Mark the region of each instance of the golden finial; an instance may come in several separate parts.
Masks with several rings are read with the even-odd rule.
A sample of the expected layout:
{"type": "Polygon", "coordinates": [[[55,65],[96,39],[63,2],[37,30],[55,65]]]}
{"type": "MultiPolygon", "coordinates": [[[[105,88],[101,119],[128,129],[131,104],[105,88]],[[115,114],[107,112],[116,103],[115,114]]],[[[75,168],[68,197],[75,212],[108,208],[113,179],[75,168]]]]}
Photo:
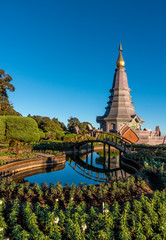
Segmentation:
{"type": "Polygon", "coordinates": [[[122,48],[121,42],[119,46],[119,51],[120,51],[124,50],[122,48]]]}
{"type": "Polygon", "coordinates": [[[125,62],[122,55],[122,46],[120,42],[119,49],[119,54],[118,59],[116,63],[117,68],[124,67],[125,66],[125,62]]]}

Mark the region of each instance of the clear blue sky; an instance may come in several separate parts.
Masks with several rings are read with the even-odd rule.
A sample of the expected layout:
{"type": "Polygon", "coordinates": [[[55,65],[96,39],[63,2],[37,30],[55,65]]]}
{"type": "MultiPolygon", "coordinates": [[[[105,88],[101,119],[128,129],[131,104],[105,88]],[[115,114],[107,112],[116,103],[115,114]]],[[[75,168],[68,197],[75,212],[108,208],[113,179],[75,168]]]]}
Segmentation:
{"type": "Polygon", "coordinates": [[[144,1],[104,0],[100,1],[96,0],[24,0],[6,0],[1,2],[0,24],[1,28],[0,49],[0,68],[4,70],[13,77],[13,84],[16,88],[15,92],[9,94],[10,100],[13,104],[15,109],[25,116],[29,114],[56,117],[65,123],[70,116],[77,117],[82,121],[88,121],[97,127],[96,120],[97,115],[103,115],[109,95],[109,90],[112,86],[113,77],[117,62],[119,42],[123,43],[122,44],[126,70],[128,78],[129,86],[132,90],[131,94],[137,114],[146,121],[143,126],[153,130],[156,125],[160,125],[163,135],[166,135],[166,2],[149,0],[144,1]]]}

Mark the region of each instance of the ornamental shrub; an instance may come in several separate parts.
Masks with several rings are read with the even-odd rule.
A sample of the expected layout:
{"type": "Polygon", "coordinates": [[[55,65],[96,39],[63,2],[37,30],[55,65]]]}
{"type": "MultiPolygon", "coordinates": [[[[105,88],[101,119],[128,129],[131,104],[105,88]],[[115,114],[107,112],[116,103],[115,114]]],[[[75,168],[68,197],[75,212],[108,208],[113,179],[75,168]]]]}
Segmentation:
{"type": "Polygon", "coordinates": [[[32,118],[25,117],[11,116],[6,116],[6,137],[9,141],[10,139],[14,140],[17,140],[21,142],[26,142],[24,143],[39,141],[40,135],[37,124],[32,118]]]}
{"type": "Polygon", "coordinates": [[[20,143],[28,143],[32,142],[39,141],[40,137],[39,129],[38,128],[37,124],[34,119],[26,117],[12,116],[1,116],[0,119],[1,139],[6,140],[9,142],[9,149],[12,145],[16,146],[17,154],[18,156],[19,147],[20,143]]]}

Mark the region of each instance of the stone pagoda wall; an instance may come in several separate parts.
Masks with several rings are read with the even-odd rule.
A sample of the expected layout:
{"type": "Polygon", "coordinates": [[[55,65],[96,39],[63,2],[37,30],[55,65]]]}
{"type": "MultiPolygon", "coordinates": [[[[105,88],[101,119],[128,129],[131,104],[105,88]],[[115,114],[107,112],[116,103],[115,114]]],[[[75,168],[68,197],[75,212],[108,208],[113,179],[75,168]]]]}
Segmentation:
{"type": "Polygon", "coordinates": [[[160,136],[155,136],[155,133],[157,132],[153,131],[135,131],[139,138],[138,142],[136,143],[138,144],[142,144],[157,145],[166,144],[166,137],[160,136]]]}

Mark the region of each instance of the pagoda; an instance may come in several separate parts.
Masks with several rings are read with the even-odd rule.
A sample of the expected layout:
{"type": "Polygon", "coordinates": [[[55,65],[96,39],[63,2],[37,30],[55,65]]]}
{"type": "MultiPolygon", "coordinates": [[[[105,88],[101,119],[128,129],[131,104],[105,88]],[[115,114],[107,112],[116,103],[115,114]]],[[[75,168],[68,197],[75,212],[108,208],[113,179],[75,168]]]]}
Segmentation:
{"type": "Polygon", "coordinates": [[[131,95],[130,94],[131,90],[128,85],[128,81],[124,66],[125,66],[125,62],[122,55],[122,47],[120,43],[119,50],[119,55],[116,64],[117,67],[115,71],[112,87],[110,91],[110,95],[109,100],[107,103],[108,104],[106,108],[105,114],[102,116],[96,118],[97,122],[100,123],[100,129],[107,132],[113,132],[120,133],[120,132],[126,125],[130,128],[134,130],[141,130],[141,125],[144,121],[135,113],[135,108],[131,99],[131,95]]]}

